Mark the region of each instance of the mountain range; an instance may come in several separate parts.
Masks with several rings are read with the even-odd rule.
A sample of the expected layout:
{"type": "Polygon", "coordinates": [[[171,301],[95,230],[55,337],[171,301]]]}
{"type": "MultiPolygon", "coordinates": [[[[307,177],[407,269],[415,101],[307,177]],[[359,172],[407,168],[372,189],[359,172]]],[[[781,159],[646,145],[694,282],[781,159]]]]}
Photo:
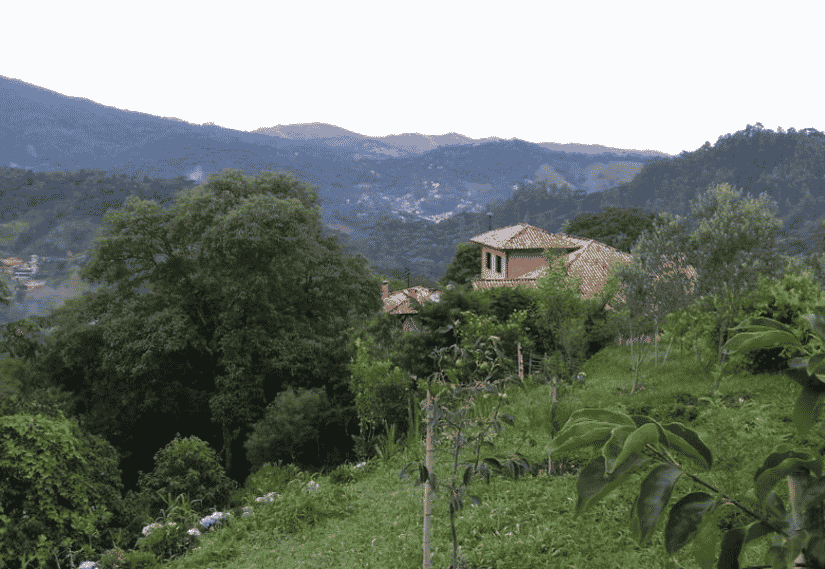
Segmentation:
{"type": "Polygon", "coordinates": [[[324,123],[268,126],[249,132],[114,108],[0,76],[0,235],[0,253],[29,261],[30,255],[58,259],[73,251],[59,272],[42,263],[37,277],[46,285],[34,291],[18,290],[16,304],[0,314],[0,324],[48,311],[69,297],[83,285],[72,280],[108,209],[120,207],[130,193],[168,206],[182,189],[207,182],[207,174],[234,167],[251,176],[270,170],[287,172],[318,188],[325,229],[355,251],[364,255],[375,271],[398,278],[408,268],[417,284],[433,287],[461,243],[489,229],[524,221],[553,233],[575,216],[613,205],[686,215],[689,199],[712,183],[728,182],[753,194],[766,191],[776,203],[785,228],[780,240],[791,254],[800,254],[808,243],[819,239],[818,229],[824,217],[825,135],[814,129],[773,133],[758,124],[676,157],[652,150],[638,151],[593,145],[540,143],[494,137],[476,140],[456,133],[438,135],[406,134],[372,137],[324,123]]]}

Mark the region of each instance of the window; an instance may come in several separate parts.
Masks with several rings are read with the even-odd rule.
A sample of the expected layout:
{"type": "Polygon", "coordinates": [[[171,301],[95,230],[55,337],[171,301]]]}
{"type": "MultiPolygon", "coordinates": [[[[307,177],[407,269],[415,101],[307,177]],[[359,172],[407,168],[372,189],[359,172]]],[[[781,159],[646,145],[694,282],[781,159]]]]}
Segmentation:
{"type": "Polygon", "coordinates": [[[489,271],[492,267],[491,258],[491,254],[492,253],[488,252],[486,254],[486,267],[489,271]]]}
{"type": "Polygon", "coordinates": [[[502,260],[501,256],[497,255],[496,256],[496,272],[501,273],[502,271],[502,260]]]}

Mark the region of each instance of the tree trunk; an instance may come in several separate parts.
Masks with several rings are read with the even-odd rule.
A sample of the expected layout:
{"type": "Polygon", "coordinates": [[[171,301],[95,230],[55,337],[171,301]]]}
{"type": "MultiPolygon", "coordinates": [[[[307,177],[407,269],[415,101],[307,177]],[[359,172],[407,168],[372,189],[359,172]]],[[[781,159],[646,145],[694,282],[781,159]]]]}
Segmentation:
{"type": "MultiPolygon", "coordinates": [[[[550,387],[551,409],[551,427],[553,426],[553,422],[555,418],[555,413],[558,401],[557,384],[557,376],[554,375],[552,378],[550,387]]],[[[552,452],[548,452],[548,476],[552,476],[552,460],[551,458],[552,452]]]]}
{"type": "MultiPolygon", "coordinates": [[[[431,533],[432,505],[433,493],[429,479],[424,485],[424,510],[423,533],[423,569],[431,569],[430,543],[431,533]]],[[[427,395],[427,420],[426,441],[425,462],[426,468],[428,473],[432,473],[434,468],[433,462],[432,431],[432,424],[433,418],[432,413],[430,392],[428,388],[427,395]]]]}
{"type": "MultiPolygon", "coordinates": [[[[789,476],[787,477],[791,509],[790,528],[791,532],[802,531],[804,524],[804,519],[800,503],[803,492],[802,486],[799,480],[789,476]]],[[[794,566],[799,566],[805,564],[805,557],[803,553],[800,553],[794,562],[794,566]]]]}

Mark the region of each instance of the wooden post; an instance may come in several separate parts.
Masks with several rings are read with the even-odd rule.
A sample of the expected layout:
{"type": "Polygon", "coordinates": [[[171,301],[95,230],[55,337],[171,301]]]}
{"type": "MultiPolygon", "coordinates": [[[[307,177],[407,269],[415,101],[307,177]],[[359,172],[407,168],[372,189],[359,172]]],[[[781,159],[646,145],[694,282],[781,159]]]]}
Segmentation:
{"type": "MultiPolygon", "coordinates": [[[[423,569],[431,569],[430,545],[431,531],[432,505],[433,494],[430,484],[432,483],[428,480],[424,485],[424,511],[423,534],[423,569]]],[[[434,468],[433,463],[432,432],[433,413],[432,413],[430,392],[428,388],[427,395],[427,421],[426,440],[425,463],[428,473],[432,473],[434,468]]]]}
{"type": "MultiPolygon", "coordinates": [[[[557,377],[555,374],[552,378],[550,387],[551,409],[551,421],[555,420],[555,412],[558,400],[557,397],[557,377]]],[[[548,476],[552,475],[552,460],[551,458],[552,452],[548,452],[548,476]]]]}
{"type": "Polygon", "coordinates": [[[528,374],[532,376],[532,369],[533,353],[531,352],[529,360],[528,369],[528,374]]]}
{"type": "Polygon", "coordinates": [[[518,343],[518,361],[519,377],[522,382],[523,382],[523,361],[520,343],[518,343]]]}

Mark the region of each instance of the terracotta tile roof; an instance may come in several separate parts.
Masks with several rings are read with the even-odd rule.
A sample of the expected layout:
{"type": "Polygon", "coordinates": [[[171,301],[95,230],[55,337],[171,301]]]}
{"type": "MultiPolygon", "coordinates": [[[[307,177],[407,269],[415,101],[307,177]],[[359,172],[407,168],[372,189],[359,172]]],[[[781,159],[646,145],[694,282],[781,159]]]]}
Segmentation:
{"type": "Polygon", "coordinates": [[[487,232],[472,238],[471,242],[498,249],[520,250],[525,249],[568,248],[579,248],[585,245],[588,241],[563,234],[551,234],[541,229],[525,223],[520,223],[513,226],[487,232]]]}
{"type": "Polygon", "coordinates": [[[414,298],[420,302],[428,301],[437,302],[440,300],[440,291],[433,291],[422,286],[417,286],[392,293],[388,297],[384,299],[384,311],[393,314],[414,314],[418,312],[412,308],[410,299],[414,298]]]}

